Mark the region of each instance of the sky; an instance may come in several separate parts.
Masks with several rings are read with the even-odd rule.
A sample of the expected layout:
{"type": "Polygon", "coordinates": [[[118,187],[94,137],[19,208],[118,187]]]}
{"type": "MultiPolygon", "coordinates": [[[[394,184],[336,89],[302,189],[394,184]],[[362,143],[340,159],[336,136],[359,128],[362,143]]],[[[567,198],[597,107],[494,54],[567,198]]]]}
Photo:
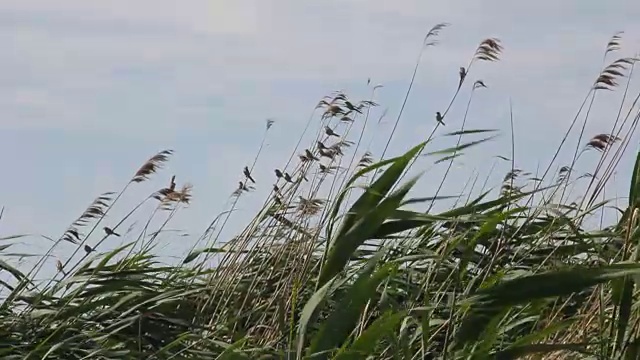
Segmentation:
{"type": "MultiPolygon", "coordinates": [[[[463,187],[465,170],[489,171],[494,155],[510,153],[509,104],[513,105],[516,165],[531,172],[546,165],[600,70],[604,47],[613,33],[624,30],[622,56],[633,56],[640,48],[640,3],[631,0],[506,2],[502,1],[347,0],[303,1],[226,1],[118,0],[104,1],[64,0],[53,2],[29,0],[3,0],[0,5],[0,149],[2,167],[0,205],[4,207],[0,236],[27,233],[58,237],[98,194],[121,189],[145,160],[163,148],[176,151],[167,167],[150,182],[133,188],[113,212],[119,215],[177,174],[178,183],[189,182],[195,187],[192,205],[179,213],[170,227],[198,236],[224,207],[241,177],[242,166],[251,164],[263,135],[267,117],[275,120],[253,174],[259,182],[257,192],[239,203],[231,228],[236,230],[270,189],[273,168],[283,165],[290,156],[318,99],[339,89],[356,99],[366,99],[370,91],[365,81],[384,85],[376,93],[376,118],[386,109],[388,116],[381,126],[388,130],[398,112],[426,32],[438,22],[451,24],[439,35],[439,45],[425,51],[403,118],[388,153],[395,156],[427,137],[434,124],[433,114],[445,108],[457,85],[459,67],[467,64],[481,39],[499,37],[505,49],[500,62],[474,65],[471,80],[481,79],[490,87],[475,97],[466,127],[500,129],[503,136],[456,161],[451,191],[463,187]]],[[[621,98],[620,92],[599,95],[585,134],[609,133],[621,98]]],[[[469,93],[467,85],[447,119],[449,131],[459,127],[469,93]]],[[[619,172],[620,192],[625,193],[638,141],[632,144],[619,172]]],[[[186,237],[161,244],[164,252],[177,255],[188,250],[195,239],[186,237]]],[[[44,253],[50,244],[34,237],[22,243],[30,253],[44,253]]],[[[438,178],[419,183],[419,191],[429,194],[438,178]]],[[[61,258],[72,250],[70,244],[55,250],[61,258]]],[[[630,94],[638,93],[638,85],[632,82],[630,94]]],[[[106,219],[107,224],[119,220],[114,214],[106,219]]],[[[384,146],[380,138],[373,148],[384,146]]],[[[597,162],[597,154],[586,160],[597,162]]]]}

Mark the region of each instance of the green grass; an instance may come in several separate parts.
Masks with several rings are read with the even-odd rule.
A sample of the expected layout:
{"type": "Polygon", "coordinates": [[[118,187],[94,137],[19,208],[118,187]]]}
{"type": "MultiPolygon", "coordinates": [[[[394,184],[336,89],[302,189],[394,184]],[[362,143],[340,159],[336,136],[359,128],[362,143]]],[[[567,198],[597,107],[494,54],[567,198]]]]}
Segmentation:
{"type": "MultiPolygon", "coordinates": [[[[385,156],[403,112],[397,117],[382,152],[374,158],[372,144],[362,140],[365,129],[377,126],[369,111],[377,105],[372,99],[356,102],[340,92],[322,100],[308,126],[318,137],[306,149],[300,142],[279,179],[259,211],[233,239],[222,239],[221,235],[239,200],[252,191],[252,181],[243,181],[232,195],[229,209],[216,218],[178,265],[164,265],[154,248],[157,238],[177,212],[191,201],[190,185],[176,186],[174,180],[133,209],[111,230],[122,233],[123,246],[104,253],[104,242],[116,237],[103,231],[105,216],[120,199],[161,170],[173,152],[164,150],[148,160],[120,192],[101,194],[30,270],[14,268],[8,250],[19,237],[2,239],[0,268],[12,277],[4,286],[0,316],[0,358],[5,359],[505,359],[526,358],[636,359],[640,350],[640,315],[636,282],[640,273],[639,255],[640,151],[628,187],[628,205],[615,209],[603,196],[625,150],[639,151],[630,141],[640,116],[633,96],[624,90],[620,107],[634,103],[628,113],[619,112],[609,134],[584,135],[592,102],[599,92],[628,86],[635,59],[608,60],[619,48],[618,34],[607,45],[605,55],[608,64],[596,80],[555,154],[566,148],[569,135],[579,133],[572,162],[554,171],[556,157],[539,176],[515,168],[512,149],[502,157],[512,165],[496,192],[472,178],[458,196],[446,197],[440,193],[455,159],[491,140],[498,132],[488,129],[466,129],[464,123],[475,93],[486,90],[483,81],[470,82],[476,64],[498,61],[503,47],[497,39],[486,39],[474,53],[441,120],[450,123],[447,115],[465,86],[472,88],[460,129],[442,136],[453,141],[444,149],[433,148],[441,126],[433,117],[433,132],[398,157],[385,156]],[[446,169],[438,187],[423,194],[417,185],[426,158],[446,169]],[[74,245],[76,253],[57,262],[58,274],[44,281],[35,280],[61,242],[74,245]],[[124,232],[122,226],[150,202],[157,204],[139,235],[124,232]],[[602,155],[582,176],[575,168],[585,150],[602,155]],[[341,136],[327,135],[326,125],[341,136]],[[449,208],[436,210],[444,200],[449,208]],[[152,220],[162,223],[152,231],[152,220]]],[[[445,25],[437,25],[425,39],[422,50],[426,52],[445,25]]],[[[265,138],[274,122],[267,121],[265,138]]]]}

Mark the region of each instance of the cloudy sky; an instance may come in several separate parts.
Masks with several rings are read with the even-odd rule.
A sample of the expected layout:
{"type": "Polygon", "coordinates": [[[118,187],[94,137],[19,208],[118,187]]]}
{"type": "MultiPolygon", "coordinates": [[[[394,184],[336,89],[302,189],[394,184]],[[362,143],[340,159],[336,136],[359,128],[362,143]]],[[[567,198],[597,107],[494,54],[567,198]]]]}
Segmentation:
{"type": "MultiPolygon", "coordinates": [[[[164,148],[177,152],[155,183],[142,185],[122,202],[121,212],[167,181],[172,173],[194,185],[194,204],[176,217],[176,226],[197,236],[225,206],[229,193],[235,189],[243,166],[251,163],[262,138],[266,118],[276,119],[254,173],[263,190],[269,190],[273,167],[280,166],[289,158],[315,104],[321,97],[341,88],[354,98],[367,99],[366,81],[381,85],[375,100],[381,104],[375,116],[387,108],[388,120],[381,125],[390,127],[399,109],[424,36],[431,26],[444,21],[452,25],[441,32],[439,46],[428,49],[422,60],[413,91],[389,153],[395,155],[426,137],[434,124],[433,114],[445,108],[457,85],[458,67],[466,65],[479,42],[486,37],[499,37],[505,47],[501,62],[477,64],[470,77],[483,80],[489,87],[475,98],[467,127],[502,129],[503,137],[478,149],[456,164],[458,171],[488,171],[496,154],[509,155],[509,100],[513,102],[517,166],[532,171],[547,164],[602,65],[602,54],[607,41],[617,31],[625,31],[621,55],[634,55],[640,48],[640,3],[634,0],[588,1],[426,1],[422,0],[226,1],[169,1],[3,0],[0,4],[0,110],[1,205],[5,207],[0,236],[22,233],[43,234],[57,238],[100,192],[120,190],[145,159],[164,148]]],[[[610,132],[620,100],[620,92],[599,95],[585,134],[610,132]]],[[[467,86],[448,117],[448,131],[458,128],[469,93],[467,86]]],[[[620,170],[621,193],[625,193],[632,157],[627,157],[620,170]]],[[[252,206],[261,202],[260,193],[239,204],[239,214],[249,214],[252,206]]],[[[421,190],[429,194],[438,179],[421,183],[421,190]]],[[[190,240],[182,240],[171,251],[187,250],[190,240]]],[[[30,244],[30,249],[44,251],[42,245],[30,244]]],[[[461,188],[465,176],[453,188],[461,188]]],[[[628,150],[634,154],[636,141],[628,150]]],[[[632,95],[639,87],[631,84],[632,95]]]]}

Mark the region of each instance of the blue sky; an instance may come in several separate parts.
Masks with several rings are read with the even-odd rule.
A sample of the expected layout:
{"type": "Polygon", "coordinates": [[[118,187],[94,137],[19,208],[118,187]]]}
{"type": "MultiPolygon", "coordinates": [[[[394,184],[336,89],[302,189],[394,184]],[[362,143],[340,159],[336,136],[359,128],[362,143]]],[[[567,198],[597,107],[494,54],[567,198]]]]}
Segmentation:
{"type": "MultiPolygon", "coordinates": [[[[530,171],[547,163],[600,69],[603,49],[613,32],[625,30],[622,55],[633,55],[640,47],[640,4],[636,1],[537,1],[533,2],[477,1],[437,1],[327,0],[320,2],[282,1],[171,1],[167,0],[107,1],[66,0],[53,2],[29,0],[0,1],[0,96],[0,162],[3,166],[0,203],[5,209],[0,236],[18,233],[38,233],[57,238],[99,193],[120,189],[147,157],[164,148],[177,151],[166,169],[150,183],[141,185],[114,210],[117,215],[166,182],[172,173],[194,185],[194,203],[176,217],[176,226],[197,236],[223,208],[230,192],[236,188],[243,166],[251,163],[263,134],[265,118],[276,119],[255,172],[257,180],[269,179],[254,195],[240,203],[236,226],[270,188],[273,168],[285,164],[315,104],[323,96],[341,88],[354,98],[367,98],[366,78],[385,86],[378,91],[378,114],[388,107],[387,132],[398,110],[423,38],[430,27],[444,21],[452,25],[441,33],[440,44],[425,53],[411,98],[389,154],[397,154],[423,139],[433,126],[433,114],[445,107],[456,88],[458,67],[466,65],[479,42],[486,37],[500,37],[505,48],[501,63],[480,63],[471,73],[472,80],[481,79],[490,87],[475,98],[467,127],[508,129],[509,99],[514,105],[517,166],[530,171]]],[[[487,172],[493,155],[509,153],[509,139],[505,136],[462,159],[455,168],[462,174],[470,169],[487,172]]],[[[585,134],[609,132],[621,94],[609,93],[599,96],[585,134]]],[[[458,126],[469,92],[465,89],[448,119],[450,131],[458,126]]],[[[620,192],[626,192],[631,156],[621,164],[620,192]]],[[[170,253],[185,251],[190,245],[188,238],[165,245],[170,253]]],[[[33,252],[44,252],[48,246],[29,239],[28,248],[33,252]]],[[[420,189],[429,194],[437,180],[422,182],[420,189]]],[[[463,180],[448,185],[458,191],[463,180]]],[[[633,154],[637,150],[635,141],[628,150],[633,154]]],[[[63,257],[68,248],[56,250],[63,257]]],[[[639,88],[633,83],[631,94],[639,88]]]]}

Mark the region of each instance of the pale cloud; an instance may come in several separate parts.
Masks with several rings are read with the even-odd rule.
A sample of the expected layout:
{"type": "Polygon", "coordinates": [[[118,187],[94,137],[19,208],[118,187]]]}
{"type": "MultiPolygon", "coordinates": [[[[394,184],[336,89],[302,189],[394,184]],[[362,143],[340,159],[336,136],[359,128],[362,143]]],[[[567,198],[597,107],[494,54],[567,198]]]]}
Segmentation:
{"type": "MultiPolygon", "coordinates": [[[[79,0],[65,0],[52,3],[33,0],[9,1],[0,4],[0,10],[11,11],[15,13],[26,15],[40,15],[46,17],[61,17],[66,18],[72,23],[79,21],[88,24],[93,22],[110,21],[115,25],[128,25],[134,28],[143,28],[147,26],[156,26],[161,28],[174,27],[209,34],[231,34],[255,32],[259,16],[255,1],[230,1],[226,2],[202,0],[194,0],[186,4],[182,1],[176,0],[163,0],[159,1],[143,0],[132,2],[121,0],[114,0],[106,2],[90,2],[79,0]]],[[[120,30],[114,27],[114,31],[120,30]]]]}

